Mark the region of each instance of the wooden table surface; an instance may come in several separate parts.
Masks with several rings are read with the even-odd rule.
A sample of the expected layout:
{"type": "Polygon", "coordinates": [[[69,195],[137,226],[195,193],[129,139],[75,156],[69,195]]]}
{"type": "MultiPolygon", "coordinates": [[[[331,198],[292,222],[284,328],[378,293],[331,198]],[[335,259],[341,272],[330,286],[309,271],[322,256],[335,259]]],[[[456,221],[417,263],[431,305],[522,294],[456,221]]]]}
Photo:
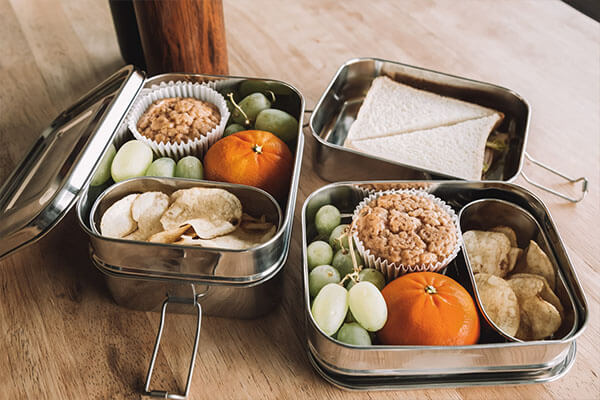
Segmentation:
{"type": "MultiPolygon", "coordinates": [[[[533,109],[528,146],[531,155],[573,176],[587,175],[591,189],[585,201],[575,206],[531,187],[521,178],[516,181],[541,197],[550,210],[587,295],[590,318],[585,332],[578,340],[577,360],[568,375],[556,382],[515,387],[481,387],[392,392],[351,393],[339,390],[322,380],[312,369],[306,357],[302,294],[299,209],[307,195],[325,183],[312,172],[312,140],[308,131],[289,262],[286,266],[283,303],[263,319],[244,321],[210,317],[204,318],[200,346],[190,398],[466,398],[600,398],[600,321],[598,317],[600,298],[600,215],[600,24],[556,0],[420,0],[399,2],[311,0],[291,1],[224,1],[230,68],[230,74],[274,78],[294,84],[304,94],[308,109],[313,107],[340,64],[356,56],[375,56],[490,82],[513,89],[527,99],[533,109]]],[[[159,314],[130,311],[114,304],[101,277],[88,260],[86,239],[71,212],[62,223],[43,239],[0,262],[0,398],[64,399],[105,398],[136,398],[140,394],[158,323],[159,314]]],[[[0,0],[0,179],[4,180],[45,126],[70,103],[122,65],[107,0],[0,0]]],[[[153,386],[177,391],[183,388],[194,325],[193,316],[170,316],[153,386]]],[[[524,168],[530,176],[555,188],[569,191],[569,186],[527,162],[524,168]]]]}

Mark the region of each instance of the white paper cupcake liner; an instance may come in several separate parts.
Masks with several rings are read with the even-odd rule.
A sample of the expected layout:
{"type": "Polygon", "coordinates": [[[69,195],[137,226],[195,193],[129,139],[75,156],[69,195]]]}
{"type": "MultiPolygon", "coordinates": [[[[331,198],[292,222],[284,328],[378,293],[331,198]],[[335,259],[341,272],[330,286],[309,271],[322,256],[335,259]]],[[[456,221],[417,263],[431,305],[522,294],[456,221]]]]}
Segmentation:
{"type": "Polygon", "coordinates": [[[457,255],[460,250],[462,241],[457,216],[453,209],[442,200],[422,190],[409,189],[405,190],[389,190],[372,193],[367,197],[362,200],[356,208],[353,215],[353,222],[359,216],[362,209],[373,200],[386,194],[403,193],[408,193],[428,198],[434,202],[450,216],[455,227],[457,240],[453,251],[444,259],[434,264],[427,264],[411,265],[397,264],[371,254],[370,250],[366,249],[363,243],[359,240],[357,231],[353,230],[352,235],[358,251],[363,258],[367,266],[378,270],[383,273],[388,282],[398,277],[407,273],[428,271],[433,272],[439,272],[449,264],[457,255]]]}
{"type": "Polygon", "coordinates": [[[388,185],[384,182],[378,182],[370,184],[360,184],[356,185],[360,191],[362,195],[366,197],[372,194],[388,190],[397,190],[395,191],[404,190],[416,190],[428,192],[432,188],[433,184],[425,182],[420,182],[416,183],[406,182],[400,184],[395,182],[390,182],[388,185]],[[394,188],[393,187],[387,188],[380,188],[382,189],[371,187],[375,185],[387,186],[402,185],[406,185],[408,186],[413,185],[418,187],[394,188]]]}
{"type": "Polygon", "coordinates": [[[144,142],[149,145],[157,156],[170,157],[176,160],[188,155],[192,155],[202,158],[209,147],[222,137],[227,122],[230,114],[225,100],[222,95],[205,84],[178,81],[172,82],[162,83],[143,90],[139,98],[133,106],[127,117],[127,126],[135,138],[144,142]],[[221,117],[219,124],[204,137],[183,143],[159,143],[140,134],[137,129],[137,122],[142,115],[153,102],[159,99],[172,97],[193,98],[214,104],[219,110],[221,117]]]}

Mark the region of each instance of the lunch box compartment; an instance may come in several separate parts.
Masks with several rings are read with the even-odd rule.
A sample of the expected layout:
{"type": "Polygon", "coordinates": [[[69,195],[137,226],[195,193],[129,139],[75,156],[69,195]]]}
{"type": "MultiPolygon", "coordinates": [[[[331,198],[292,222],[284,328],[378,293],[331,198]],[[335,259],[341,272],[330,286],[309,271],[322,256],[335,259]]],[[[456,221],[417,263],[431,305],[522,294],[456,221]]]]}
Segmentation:
{"type": "MultiPolygon", "coordinates": [[[[551,247],[543,231],[533,216],[523,209],[509,202],[497,199],[479,199],[464,206],[460,211],[459,218],[461,233],[471,230],[488,230],[494,227],[503,225],[511,228],[515,231],[519,248],[524,250],[528,245],[530,240],[535,241],[548,257],[554,269],[556,280],[556,287],[553,291],[559,299],[564,309],[561,326],[552,337],[553,340],[559,340],[570,336],[576,331],[578,324],[578,314],[576,310],[575,303],[561,270],[556,266],[558,265],[551,247]]],[[[522,341],[503,332],[489,317],[481,304],[474,275],[470,263],[468,253],[463,243],[464,261],[475,292],[475,299],[486,322],[496,330],[502,336],[511,341],[522,341]]]]}
{"type": "MultiPolygon", "coordinates": [[[[374,182],[355,181],[329,184],[308,195],[302,211],[303,241],[304,300],[307,331],[307,348],[314,367],[325,379],[342,388],[363,390],[472,385],[507,383],[528,383],[552,380],[567,372],[574,360],[575,340],[582,332],[587,322],[588,308],[582,289],[549,214],[543,203],[528,191],[510,183],[494,182],[438,181],[419,182],[397,181],[380,181],[374,182]],[[538,221],[563,278],[574,315],[572,329],[563,337],[552,340],[521,342],[507,340],[482,318],[481,344],[466,346],[355,346],[342,343],[328,336],[318,328],[311,314],[308,287],[308,267],[306,259],[306,246],[315,237],[314,216],[321,205],[331,204],[339,208],[344,218],[348,220],[357,204],[375,187],[380,189],[401,188],[408,186],[418,186],[445,201],[457,212],[470,203],[480,199],[497,199],[520,206],[538,221]]],[[[473,295],[472,277],[463,249],[456,258],[446,269],[445,273],[455,279],[473,295]]]]}
{"type": "Polygon", "coordinates": [[[572,202],[580,202],[588,191],[586,177],[571,178],[532,158],[526,151],[531,110],[526,100],[512,90],[495,85],[396,62],[373,58],[356,58],[345,62],[339,69],[313,110],[309,123],[315,145],[313,149],[313,165],[318,175],[329,182],[382,179],[407,180],[427,180],[458,179],[457,177],[385,159],[342,146],[373,80],[379,76],[387,76],[396,81],[427,91],[494,109],[504,114],[504,119],[496,131],[509,134],[508,149],[499,160],[495,159],[484,179],[511,182],[521,174],[532,185],[572,202]],[[582,182],[581,194],[577,197],[572,197],[548,188],[528,178],[522,171],[524,158],[572,183],[582,182]]]}

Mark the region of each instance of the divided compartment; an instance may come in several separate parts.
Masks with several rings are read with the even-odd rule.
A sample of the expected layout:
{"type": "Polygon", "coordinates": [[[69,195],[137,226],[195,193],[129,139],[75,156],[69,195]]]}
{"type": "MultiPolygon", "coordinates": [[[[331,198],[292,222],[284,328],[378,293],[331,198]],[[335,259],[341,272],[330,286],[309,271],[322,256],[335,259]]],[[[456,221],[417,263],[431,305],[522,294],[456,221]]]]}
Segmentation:
{"type": "MultiPolygon", "coordinates": [[[[426,383],[430,378],[432,386],[446,386],[480,384],[516,381],[521,383],[552,380],[567,371],[573,361],[574,341],[582,332],[587,320],[587,304],[578,280],[546,208],[539,200],[528,191],[512,184],[497,182],[431,181],[426,182],[382,181],[372,182],[355,181],[335,183],[325,186],[312,193],[305,202],[302,214],[303,236],[303,270],[308,352],[314,366],[327,380],[341,387],[353,389],[388,389],[410,387],[413,382],[423,382],[420,387],[430,386],[426,383]],[[361,346],[346,345],[329,336],[319,329],[311,315],[308,288],[308,266],[306,260],[306,247],[315,237],[314,217],[319,207],[326,204],[332,204],[339,208],[346,223],[356,206],[370,190],[377,189],[420,187],[445,201],[457,212],[473,201],[484,198],[496,198],[522,207],[540,222],[540,228],[546,236],[557,266],[563,276],[568,299],[572,299],[573,315],[573,326],[567,335],[553,340],[521,342],[509,341],[496,332],[492,326],[482,330],[480,344],[465,346],[387,346],[383,345],[361,346]]],[[[465,257],[460,254],[443,272],[463,285],[473,296],[472,278],[465,257]]],[[[486,327],[486,319],[481,317],[482,327],[486,327]]]]}
{"type": "MultiPolygon", "coordinates": [[[[525,250],[531,240],[535,241],[548,257],[554,269],[556,280],[556,287],[553,291],[559,299],[564,309],[561,325],[557,331],[550,339],[559,340],[572,335],[577,328],[578,318],[573,297],[568,289],[564,276],[558,266],[556,259],[548,241],[539,224],[533,216],[522,208],[504,200],[494,199],[479,199],[464,206],[459,213],[459,222],[461,230],[461,234],[469,230],[487,230],[500,225],[508,226],[515,231],[519,248],[525,250]]],[[[522,342],[521,340],[503,332],[489,317],[479,299],[479,295],[466,248],[463,242],[463,253],[467,268],[474,290],[478,306],[487,323],[494,328],[497,332],[508,340],[522,342]]]]}

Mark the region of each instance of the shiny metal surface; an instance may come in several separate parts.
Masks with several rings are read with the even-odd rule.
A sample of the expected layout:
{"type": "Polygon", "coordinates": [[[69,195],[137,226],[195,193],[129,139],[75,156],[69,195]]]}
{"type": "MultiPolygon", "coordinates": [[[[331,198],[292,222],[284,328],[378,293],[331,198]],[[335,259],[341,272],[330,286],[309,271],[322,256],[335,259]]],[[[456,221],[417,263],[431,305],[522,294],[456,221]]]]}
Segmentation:
{"type": "Polygon", "coordinates": [[[88,183],[101,157],[106,149],[114,133],[141,87],[144,79],[144,74],[130,66],[123,68],[86,94],[72,106],[57,117],[34,144],[29,152],[0,189],[0,258],[9,254],[18,249],[39,239],[57,224],[74,204],[80,192],[88,183]]]}
{"type": "Polygon", "coordinates": [[[574,364],[576,352],[576,342],[570,344],[569,351],[563,361],[554,366],[526,372],[495,372],[468,374],[450,374],[415,376],[381,376],[351,377],[337,374],[329,370],[309,351],[309,361],[321,377],[333,385],[344,390],[360,391],[414,389],[437,388],[445,388],[473,386],[518,385],[552,382],[566,375],[574,364]]]}
{"type": "Polygon", "coordinates": [[[505,114],[505,118],[497,130],[510,134],[509,150],[502,164],[495,161],[486,176],[487,180],[511,181],[516,178],[522,168],[530,116],[530,108],[526,101],[513,91],[502,87],[395,62],[372,58],[356,58],[348,61],[342,65],[317,104],[310,118],[310,127],[316,143],[313,156],[315,170],[324,179],[332,182],[350,180],[386,179],[409,180],[456,179],[455,177],[441,174],[368,155],[343,147],[343,143],[374,77],[386,75],[395,80],[422,89],[446,96],[456,98],[498,110],[505,114]]]}
{"type": "MultiPolygon", "coordinates": [[[[493,181],[487,182],[445,181],[423,182],[348,182],[336,183],[325,186],[310,195],[305,202],[302,213],[305,298],[305,307],[308,349],[328,371],[345,377],[391,376],[396,377],[416,377],[438,375],[473,374],[486,374],[491,372],[530,373],[544,369],[552,368],[564,362],[575,339],[582,333],[588,319],[588,307],[581,286],[547,209],[539,199],[526,190],[513,184],[493,181]],[[491,198],[504,200],[521,207],[535,218],[547,239],[558,268],[561,272],[574,303],[577,324],[574,332],[563,339],[525,342],[508,342],[492,330],[482,329],[482,342],[487,343],[468,346],[349,346],[329,337],[318,328],[310,312],[310,299],[308,291],[308,267],[306,261],[306,244],[317,234],[313,221],[315,212],[321,205],[329,203],[339,208],[343,215],[349,216],[365,194],[364,185],[392,185],[405,184],[414,185],[422,183],[430,192],[446,201],[457,212],[467,204],[478,199],[491,198]]],[[[473,295],[473,290],[463,251],[449,266],[446,273],[460,283],[473,295]]]]}
{"type": "MultiPolygon", "coordinates": [[[[556,277],[556,287],[553,291],[559,298],[564,309],[562,324],[551,339],[560,340],[568,337],[576,332],[578,325],[578,315],[573,297],[567,288],[567,284],[554,256],[552,249],[543,231],[533,216],[522,208],[504,200],[496,199],[478,199],[464,206],[459,213],[459,222],[462,233],[471,230],[487,230],[500,225],[509,226],[515,231],[519,248],[525,249],[531,240],[535,241],[548,256],[554,268],[556,277]]],[[[469,259],[468,253],[464,244],[462,249],[466,262],[468,272],[474,289],[475,299],[483,316],[487,322],[491,326],[507,339],[512,341],[523,342],[523,341],[505,333],[490,319],[480,301],[480,297],[469,259]]]]}
{"type": "MultiPolygon", "coordinates": [[[[89,236],[94,257],[104,265],[109,265],[113,273],[125,274],[142,278],[153,278],[174,279],[182,281],[231,283],[250,282],[261,280],[280,264],[284,256],[286,230],[282,223],[283,217],[277,202],[268,193],[253,187],[224,183],[172,178],[141,177],[128,180],[112,185],[95,200],[88,212],[82,210],[82,219],[88,222],[81,225],[89,236]],[[256,217],[265,216],[268,221],[279,227],[274,237],[264,244],[245,250],[235,250],[143,242],[103,237],[97,228],[104,213],[113,203],[129,194],[151,191],[160,191],[169,195],[177,190],[191,187],[220,188],[229,191],[240,199],[244,212],[256,217]]],[[[88,205],[87,201],[82,201],[80,205],[88,205]]]]}
{"type": "MultiPolygon", "coordinates": [[[[123,274],[116,274],[111,272],[114,268],[101,263],[92,255],[93,264],[105,275],[107,286],[115,302],[121,306],[135,310],[160,312],[165,296],[192,299],[196,298],[197,302],[201,304],[204,315],[243,319],[251,319],[259,317],[268,313],[280,302],[283,288],[282,284],[284,267],[287,257],[287,248],[286,257],[267,277],[259,281],[250,283],[224,284],[213,284],[193,283],[171,279],[144,279],[129,277],[123,274]]],[[[191,313],[190,308],[174,304],[169,307],[175,313],[191,313]]]]}

